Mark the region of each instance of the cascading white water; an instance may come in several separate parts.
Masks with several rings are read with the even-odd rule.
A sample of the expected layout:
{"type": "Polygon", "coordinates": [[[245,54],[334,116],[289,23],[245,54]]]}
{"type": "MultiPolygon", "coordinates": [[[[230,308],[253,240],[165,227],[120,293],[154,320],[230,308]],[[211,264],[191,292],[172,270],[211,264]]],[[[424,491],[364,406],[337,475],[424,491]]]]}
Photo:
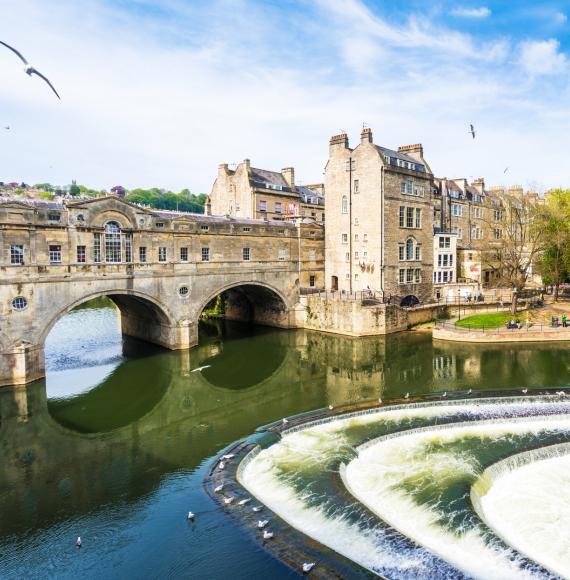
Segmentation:
{"type": "Polygon", "coordinates": [[[570,444],[561,444],[518,455],[501,462],[484,473],[481,494],[477,499],[478,511],[483,519],[497,534],[511,545],[557,575],[570,577],[570,548],[568,542],[570,535],[570,444]]]}
{"type": "Polygon", "coordinates": [[[481,459],[481,442],[505,443],[507,455],[525,448],[531,439],[554,437],[570,431],[570,404],[546,398],[540,400],[512,400],[499,404],[490,400],[445,404],[425,404],[381,409],[376,412],[328,420],[324,423],[305,426],[284,435],[282,441],[262,451],[245,463],[239,474],[240,481],[251,493],[294,527],[367,568],[392,578],[457,578],[454,567],[477,577],[539,577],[545,574],[489,533],[485,534],[472,520],[477,520],[471,507],[468,484],[460,498],[445,495],[462,479],[475,480],[485,466],[497,459],[481,459]],[[342,462],[348,463],[346,480],[360,502],[339,489],[338,472],[342,462]],[[394,533],[362,506],[362,502],[421,547],[394,533]],[[458,519],[451,505],[442,505],[448,500],[469,506],[472,512],[458,519]],[[482,422],[441,429],[441,424],[488,418],[496,419],[492,424],[482,422]],[[354,447],[384,435],[384,444],[367,446],[356,460],[354,447]],[[418,432],[390,438],[388,434],[423,427],[421,437],[418,432]],[[513,420],[518,416],[543,415],[560,413],[556,417],[513,420]],[[442,449],[447,438],[456,449],[442,449]],[[451,554],[457,548],[465,554],[458,559],[451,554]]]}

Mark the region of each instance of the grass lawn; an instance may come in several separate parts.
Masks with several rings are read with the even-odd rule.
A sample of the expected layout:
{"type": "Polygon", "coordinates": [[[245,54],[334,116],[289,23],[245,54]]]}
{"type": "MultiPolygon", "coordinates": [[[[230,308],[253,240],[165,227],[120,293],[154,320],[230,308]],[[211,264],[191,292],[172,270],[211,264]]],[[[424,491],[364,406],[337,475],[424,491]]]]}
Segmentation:
{"type": "MultiPolygon", "coordinates": [[[[508,312],[497,312],[495,313],[488,313],[480,314],[461,319],[455,323],[456,326],[466,328],[491,329],[503,327],[506,323],[514,318],[512,314],[508,312]]],[[[519,315],[518,319],[522,321],[519,315]]]]}

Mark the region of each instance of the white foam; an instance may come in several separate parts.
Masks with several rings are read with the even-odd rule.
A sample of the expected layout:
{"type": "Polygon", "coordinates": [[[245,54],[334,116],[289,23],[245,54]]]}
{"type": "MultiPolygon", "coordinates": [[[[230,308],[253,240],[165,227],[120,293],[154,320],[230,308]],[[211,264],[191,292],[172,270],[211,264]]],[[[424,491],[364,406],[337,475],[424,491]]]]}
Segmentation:
{"type": "Polygon", "coordinates": [[[553,457],[525,465],[505,474],[494,481],[487,494],[481,497],[481,507],[487,523],[503,538],[516,548],[558,575],[570,578],[570,454],[562,457],[553,457]]]}

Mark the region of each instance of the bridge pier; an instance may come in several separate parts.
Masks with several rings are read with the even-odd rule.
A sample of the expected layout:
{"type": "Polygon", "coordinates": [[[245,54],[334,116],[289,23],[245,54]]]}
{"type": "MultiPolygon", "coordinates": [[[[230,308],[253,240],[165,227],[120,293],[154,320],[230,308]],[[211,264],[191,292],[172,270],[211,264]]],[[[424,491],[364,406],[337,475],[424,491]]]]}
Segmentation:
{"type": "Polygon", "coordinates": [[[45,376],[44,350],[42,346],[34,345],[26,342],[22,342],[6,349],[0,352],[0,386],[15,385],[22,385],[36,380],[45,376]]]}

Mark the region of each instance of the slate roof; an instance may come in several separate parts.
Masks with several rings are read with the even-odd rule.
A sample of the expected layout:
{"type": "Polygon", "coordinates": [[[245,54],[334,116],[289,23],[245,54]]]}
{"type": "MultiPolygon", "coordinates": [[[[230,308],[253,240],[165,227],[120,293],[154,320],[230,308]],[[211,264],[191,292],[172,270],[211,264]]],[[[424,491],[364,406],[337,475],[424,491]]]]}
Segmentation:
{"type": "Polygon", "coordinates": [[[281,173],[272,171],[254,168],[251,168],[252,177],[254,181],[271,184],[278,185],[285,187],[290,187],[286,181],[281,173]]]}
{"type": "Polygon", "coordinates": [[[56,211],[61,211],[65,210],[65,206],[62,202],[56,201],[47,200],[39,199],[31,199],[18,196],[2,196],[0,199],[0,203],[17,203],[29,206],[33,208],[40,209],[44,209],[56,211]]]}

